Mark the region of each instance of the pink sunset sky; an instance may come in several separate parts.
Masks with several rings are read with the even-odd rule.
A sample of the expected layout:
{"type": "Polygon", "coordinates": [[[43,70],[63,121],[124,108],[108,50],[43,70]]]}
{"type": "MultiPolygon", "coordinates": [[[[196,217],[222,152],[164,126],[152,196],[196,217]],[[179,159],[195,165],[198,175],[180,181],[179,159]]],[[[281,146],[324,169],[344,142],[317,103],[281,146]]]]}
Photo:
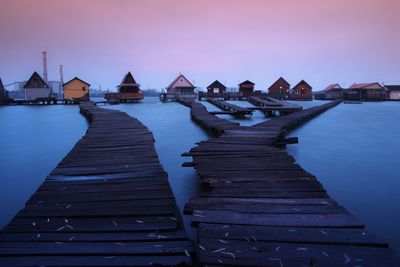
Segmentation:
{"type": "Polygon", "coordinates": [[[197,0],[16,0],[0,0],[0,76],[4,84],[28,79],[35,69],[42,75],[42,51],[48,51],[49,80],[59,80],[58,68],[60,64],[64,64],[64,82],[77,76],[98,87],[114,89],[127,71],[131,71],[143,88],[164,88],[181,72],[198,86],[203,88],[217,79],[229,86],[236,86],[239,82],[248,79],[256,83],[256,89],[266,90],[281,75],[293,86],[302,78],[310,83],[315,91],[322,89],[329,83],[338,82],[343,86],[348,86],[355,82],[365,82],[376,81],[391,84],[400,83],[400,0],[197,0]]]}

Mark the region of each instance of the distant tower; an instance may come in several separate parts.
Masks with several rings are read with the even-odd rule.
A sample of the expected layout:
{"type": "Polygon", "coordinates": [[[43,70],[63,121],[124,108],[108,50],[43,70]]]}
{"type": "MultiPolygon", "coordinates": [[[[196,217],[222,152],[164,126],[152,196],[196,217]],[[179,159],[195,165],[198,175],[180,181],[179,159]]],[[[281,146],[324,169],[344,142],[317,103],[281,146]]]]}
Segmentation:
{"type": "Polygon", "coordinates": [[[60,77],[60,81],[59,94],[58,92],[59,97],[63,96],[62,92],[63,84],[63,65],[60,65],[59,68],[60,77]]]}
{"type": "Polygon", "coordinates": [[[47,65],[47,52],[45,51],[43,51],[43,80],[44,78],[45,82],[48,82],[48,78],[47,65]]]}

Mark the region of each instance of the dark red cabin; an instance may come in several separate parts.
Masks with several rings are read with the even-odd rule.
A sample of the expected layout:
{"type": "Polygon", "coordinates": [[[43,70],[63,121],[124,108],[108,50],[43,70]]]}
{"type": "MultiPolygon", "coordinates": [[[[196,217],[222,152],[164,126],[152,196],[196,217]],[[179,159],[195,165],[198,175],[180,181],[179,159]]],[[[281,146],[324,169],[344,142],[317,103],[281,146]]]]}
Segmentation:
{"type": "Polygon", "coordinates": [[[226,90],[226,86],[222,84],[222,83],[217,80],[214,81],[214,82],[210,84],[207,88],[207,93],[212,94],[223,94],[226,90]]]}
{"type": "Polygon", "coordinates": [[[239,84],[239,93],[241,93],[241,95],[246,97],[254,94],[254,83],[248,80],[245,81],[239,84]]]}
{"type": "Polygon", "coordinates": [[[312,100],[313,98],[312,92],[312,88],[308,83],[303,80],[302,80],[290,90],[289,99],[292,100],[312,100]]]}
{"type": "Polygon", "coordinates": [[[278,99],[287,99],[290,92],[290,85],[284,78],[280,77],[277,81],[272,84],[268,89],[268,92],[269,96],[278,99]]]}

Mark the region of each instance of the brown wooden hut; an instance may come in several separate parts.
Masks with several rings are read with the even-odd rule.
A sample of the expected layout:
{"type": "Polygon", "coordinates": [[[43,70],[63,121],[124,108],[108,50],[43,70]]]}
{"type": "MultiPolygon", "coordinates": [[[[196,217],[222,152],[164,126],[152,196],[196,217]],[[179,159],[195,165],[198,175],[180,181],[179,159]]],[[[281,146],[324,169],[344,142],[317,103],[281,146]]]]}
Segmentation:
{"type": "Polygon", "coordinates": [[[210,84],[207,88],[207,93],[218,94],[224,94],[226,90],[226,86],[222,84],[222,83],[217,80],[214,81],[214,82],[210,84]]]}
{"type": "Polygon", "coordinates": [[[217,80],[216,80],[208,86],[207,87],[207,92],[199,92],[199,100],[201,100],[203,98],[215,98],[224,99],[224,95],[227,87],[217,80]]]}
{"type": "Polygon", "coordinates": [[[384,100],[386,97],[386,93],[384,87],[377,82],[373,82],[369,83],[356,83],[349,87],[349,88],[345,90],[344,97],[347,100],[354,100],[375,101],[384,100]]]}
{"type": "Polygon", "coordinates": [[[320,100],[327,100],[342,99],[343,97],[343,89],[338,83],[335,83],[328,85],[326,88],[320,91],[314,93],[314,98],[320,100]]]}
{"type": "Polygon", "coordinates": [[[246,97],[251,96],[254,94],[254,88],[255,84],[252,82],[248,80],[245,81],[239,84],[239,92],[242,96],[246,97]]]}
{"type": "Polygon", "coordinates": [[[144,97],[144,93],[140,90],[140,84],[137,83],[134,78],[130,71],[123,78],[121,84],[117,86],[118,90],[118,93],[109,93],[105,94],[105,98],[108,100],[117,100],[121,102],[137,102],[141,101],[144,97]]]}
{"type": "Polygon", "coordinates": [[[276,81],[268,88],[268,92],[269,96],[278,99],[287,99],[290,92],[290,84],[283,78],[281,77],[276,81]]]}
{"type": "Polygon", "coordinates": [[[306,81],[302,80],[292,88],[288,97],[289,100],[312,100],[313,98],[312,92],[312,88],[306,81]]]}

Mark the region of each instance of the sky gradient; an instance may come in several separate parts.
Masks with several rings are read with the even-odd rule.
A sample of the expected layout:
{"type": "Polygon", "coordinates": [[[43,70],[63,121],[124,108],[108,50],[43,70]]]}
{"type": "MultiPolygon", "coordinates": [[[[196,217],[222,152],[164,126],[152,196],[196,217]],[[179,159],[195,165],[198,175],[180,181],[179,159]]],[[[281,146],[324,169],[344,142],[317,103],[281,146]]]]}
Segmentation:
{"type": "Polygon", "coordinates": [[[131,71],[143,88],[164,88],[181,72],[198,87],[205,87],[217,78],[228,86],[237,86],[238,82],[248,79],[256,83],[256,89],[266,90],[281,75],[293,86],[302,78],[313,86],[314,91],[322,89],[329,83],[337,82],[346,87],[355,82],[368,82],[373,81],[395,84],[400,84],[400,15],[400,0],[244,0],[95,0],[0,0],[0,76],[5,84],[28,79],[35,69],[42,75],[42,51],[48,51],[49,80],[59,80],[59,64],[64,64],[64,82],[77,76],[98,87],[114,89],[127,71],[131,71]]]}

